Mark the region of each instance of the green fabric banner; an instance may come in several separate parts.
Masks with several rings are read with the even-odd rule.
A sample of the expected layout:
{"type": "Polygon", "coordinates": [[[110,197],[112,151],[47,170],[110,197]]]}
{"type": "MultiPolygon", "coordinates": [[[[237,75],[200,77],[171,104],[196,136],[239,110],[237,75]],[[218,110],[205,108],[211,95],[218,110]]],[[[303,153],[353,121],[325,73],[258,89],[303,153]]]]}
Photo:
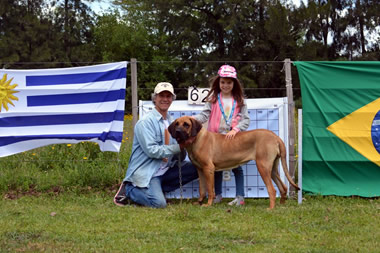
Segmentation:
{"type": "Polygon", "coordinates": [[[354,195],[366,197],[380,196],[380,62],[293,62],[298,71],[301,87],[303,119],[302,147],[303,191],[324,195],[332,195],[347,196],[354,195]]]}

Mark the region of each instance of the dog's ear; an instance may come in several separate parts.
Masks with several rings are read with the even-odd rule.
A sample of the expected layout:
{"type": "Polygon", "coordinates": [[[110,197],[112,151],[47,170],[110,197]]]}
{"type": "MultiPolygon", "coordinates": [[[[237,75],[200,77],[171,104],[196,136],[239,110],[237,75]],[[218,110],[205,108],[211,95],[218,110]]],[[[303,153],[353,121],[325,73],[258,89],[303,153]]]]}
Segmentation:
{"type": "Polygon", "coordinates": [[[176,134],[175,127],[177,120],[174,121],[170,124],[168,128],[168,131],[174,139],[175,137],[176,139],[175,132],[176,134]]]}
{"type": "Polygon", "coordinates": [[[190,119],[192,123],[191,136],[192,137],[196,136],[198,134],[202,127],[202,124],[200,122],[193,118],[190,119]]]}

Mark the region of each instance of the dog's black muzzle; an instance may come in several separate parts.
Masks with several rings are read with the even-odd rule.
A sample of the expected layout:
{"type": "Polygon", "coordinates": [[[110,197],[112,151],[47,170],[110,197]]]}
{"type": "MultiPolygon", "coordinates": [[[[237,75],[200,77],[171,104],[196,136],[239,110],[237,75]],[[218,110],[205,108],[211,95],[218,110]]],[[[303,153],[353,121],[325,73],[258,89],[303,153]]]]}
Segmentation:
{"type": "Polygon", "coordinates": [[[186,131],[184,131],[180,128],[182,127],[177,127],[175,130],[173,137],[177,140],[178,143],[181,143],[186,141],[189,137],[189,136],[186,131]]]}

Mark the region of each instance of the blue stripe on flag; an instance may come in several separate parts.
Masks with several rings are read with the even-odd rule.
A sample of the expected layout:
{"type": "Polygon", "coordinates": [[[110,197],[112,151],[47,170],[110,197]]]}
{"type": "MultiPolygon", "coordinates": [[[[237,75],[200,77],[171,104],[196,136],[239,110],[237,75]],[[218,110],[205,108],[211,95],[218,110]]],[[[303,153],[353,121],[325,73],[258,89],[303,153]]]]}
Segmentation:
{"type": "Polygon", "coordinates": [[[93,113],[72,114],[54,115],[28,116],[22,116],[8,117],[0,118],[0,127],[11,127],[34,126],[52,125],[73,124],[80,124],[99,123],[103,123],[110,122],[114,120],[123,121],[124,117],[124,111],[118,110],[113,112],[93,113]]]}
{"type": "Polygon", "coordinates": [[[104,142],[108,140],[116,141],[121,143],[123,134],[123,132],[119,132],[109,131],[111,132],[106,132],[91,134],[70,134],[48,135],[39,135],[23,136],[1,137],[0,138],[0,147],[19,142],[32,140],[39,139],[60,139],[85,141],[96,138],[104,142]]]}
{"type": "Polygon", "coordinates": [[[30,96],[27,97],[27,106],[43,106],[60,105],[77,104],[94,103],[98,103],[111,101],[115,101],[119,99],[125,99],[125,89],[121,89],[119,90],[115,90],[104,92],[81,93],[71,94],[46,95],[30,96]]]}
{"type": "Polygon", "coordinates": [[[74,84],[83,83],[87,83],[113,80],[117,79],[126,78],[126,68],[119,69],[103,72],[84,73],[76,74],[49,75],[35,76],[26,76],[26,86],[56,85],[74,84]]]}

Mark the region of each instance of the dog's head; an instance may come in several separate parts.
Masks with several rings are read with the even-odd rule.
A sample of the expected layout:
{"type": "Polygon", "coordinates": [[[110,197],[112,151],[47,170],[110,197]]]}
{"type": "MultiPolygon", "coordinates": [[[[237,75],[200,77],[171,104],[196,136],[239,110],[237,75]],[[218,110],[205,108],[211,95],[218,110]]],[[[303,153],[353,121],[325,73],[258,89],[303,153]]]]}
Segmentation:
{"type": "Polygon", "coordinates": [[[195,137],[201,129],[202,128],[202,124],[198,121],[191,117],[187,116],[184,116],[177,119],[169,125],[168,130],[172,137],[177,140],[178,143],[182,143],[184,142],[191,137],[195,137]]]}

